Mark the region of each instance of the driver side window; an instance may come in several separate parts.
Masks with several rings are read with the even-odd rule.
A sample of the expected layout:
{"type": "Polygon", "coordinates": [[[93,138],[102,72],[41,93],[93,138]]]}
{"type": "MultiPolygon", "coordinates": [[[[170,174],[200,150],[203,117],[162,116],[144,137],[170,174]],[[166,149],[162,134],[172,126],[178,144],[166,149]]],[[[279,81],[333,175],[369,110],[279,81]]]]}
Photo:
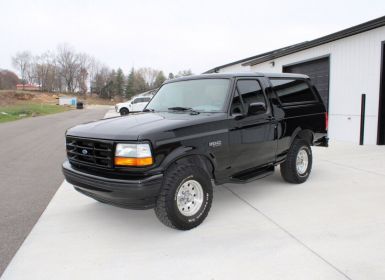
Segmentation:
{"type": "Polygon", "coordinates": [[[236,91],[232,102],[231,109],[231,114],[243,113],[247,113],[249,106],[249,104],[259,102],[266,104],[266,100],[262,90],[262,88],[257,80],[238,80],[237,82],[236,91]]]}

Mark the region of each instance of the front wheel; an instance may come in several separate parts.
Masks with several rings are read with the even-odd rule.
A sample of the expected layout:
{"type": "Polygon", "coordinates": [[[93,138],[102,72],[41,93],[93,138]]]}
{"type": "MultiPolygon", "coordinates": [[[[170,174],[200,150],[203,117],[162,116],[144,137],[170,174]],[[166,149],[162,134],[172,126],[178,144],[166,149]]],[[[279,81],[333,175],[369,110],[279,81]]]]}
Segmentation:
{"type": "Polygon", "coordinates": [[[126,108],[121,108],[120,111],[119,110],[121,116],[128,115],[129,114],[129,110],[126,108]]]}
{"type": "Polygon", "coordinates": [[[305,182],[308,178],[310,174],[312,166],[312,153],[311,148],[307,142],[301,139],[295,139],[292,144],[289,150],[285,161],[280,166],[281,174],[284,180],[291,183],[299,184],[305,182]]]}
{"type": "Polygon", "coordinates": [[[201,224],[208,214],[212,201],[213,191],[210,177],[203,169],[197,166],[186,163],[176,163],[166,172],[160,195],[157,200],[155,208],[155,213],[160,221],[167,226],[181,230],[189,230],[201,224]]]}

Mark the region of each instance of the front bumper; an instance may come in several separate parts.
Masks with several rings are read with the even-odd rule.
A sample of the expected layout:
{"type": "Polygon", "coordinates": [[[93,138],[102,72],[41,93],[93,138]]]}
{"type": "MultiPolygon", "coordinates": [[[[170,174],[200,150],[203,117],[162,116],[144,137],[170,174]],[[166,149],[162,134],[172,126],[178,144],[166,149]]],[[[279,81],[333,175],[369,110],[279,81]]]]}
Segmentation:
{"type": "Polygon", "coordinates": [[[62,166],[62,170],[66,180],[73,185],[76,190],[99,201],[121,207],[133,209],[148,209],[154,207],[156,199],[159,194],[163,178],[163,174],[152,175],[143,179],[136,180],[132,180],[109,178],[93,175],[74,169],[67,159],[62,166]]]}

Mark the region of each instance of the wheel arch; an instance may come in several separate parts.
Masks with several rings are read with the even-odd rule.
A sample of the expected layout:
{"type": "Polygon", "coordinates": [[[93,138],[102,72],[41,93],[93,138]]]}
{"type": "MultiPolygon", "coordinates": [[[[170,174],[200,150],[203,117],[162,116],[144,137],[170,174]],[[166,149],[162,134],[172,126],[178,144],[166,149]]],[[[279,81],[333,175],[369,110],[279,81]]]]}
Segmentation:
{"type": "Polygon", "coordinates": [[[310,146],[313,145],[314,134],[312,130],[308,129],[303,129],[299,127],[294,131],[294,132],[291,138],[291,145],[295,139],[298,138],[303,140],[307,142],[310,146]]]}
{"type": "Polygon", "coordinates": [[[193,164],[203,168],[210,177],[211,179],[215,179],[215,165],[212,161],[208,156],[204,154],[198,153],[191,147],[179,147],[170,153],[163,161],[161,165],[163,170],[166,171],[171,165],[184,163],[187,164],[193,164]]]}

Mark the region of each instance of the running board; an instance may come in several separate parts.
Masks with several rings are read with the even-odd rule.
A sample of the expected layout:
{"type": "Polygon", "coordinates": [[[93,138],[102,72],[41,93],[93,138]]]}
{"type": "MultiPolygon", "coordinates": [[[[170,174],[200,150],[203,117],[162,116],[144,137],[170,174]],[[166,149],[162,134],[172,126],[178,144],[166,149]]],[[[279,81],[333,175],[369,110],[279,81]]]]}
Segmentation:
{"type": "Polygon", "coordinates": [[[272,165],[262,168],[263,169],[252,170],[240,173],[237,175],[231,178],[230,181],[232,183],[246,183],[259,179],[263,178],[270,175],[274,173],[275,168],[274,165],[272,165]]]}

